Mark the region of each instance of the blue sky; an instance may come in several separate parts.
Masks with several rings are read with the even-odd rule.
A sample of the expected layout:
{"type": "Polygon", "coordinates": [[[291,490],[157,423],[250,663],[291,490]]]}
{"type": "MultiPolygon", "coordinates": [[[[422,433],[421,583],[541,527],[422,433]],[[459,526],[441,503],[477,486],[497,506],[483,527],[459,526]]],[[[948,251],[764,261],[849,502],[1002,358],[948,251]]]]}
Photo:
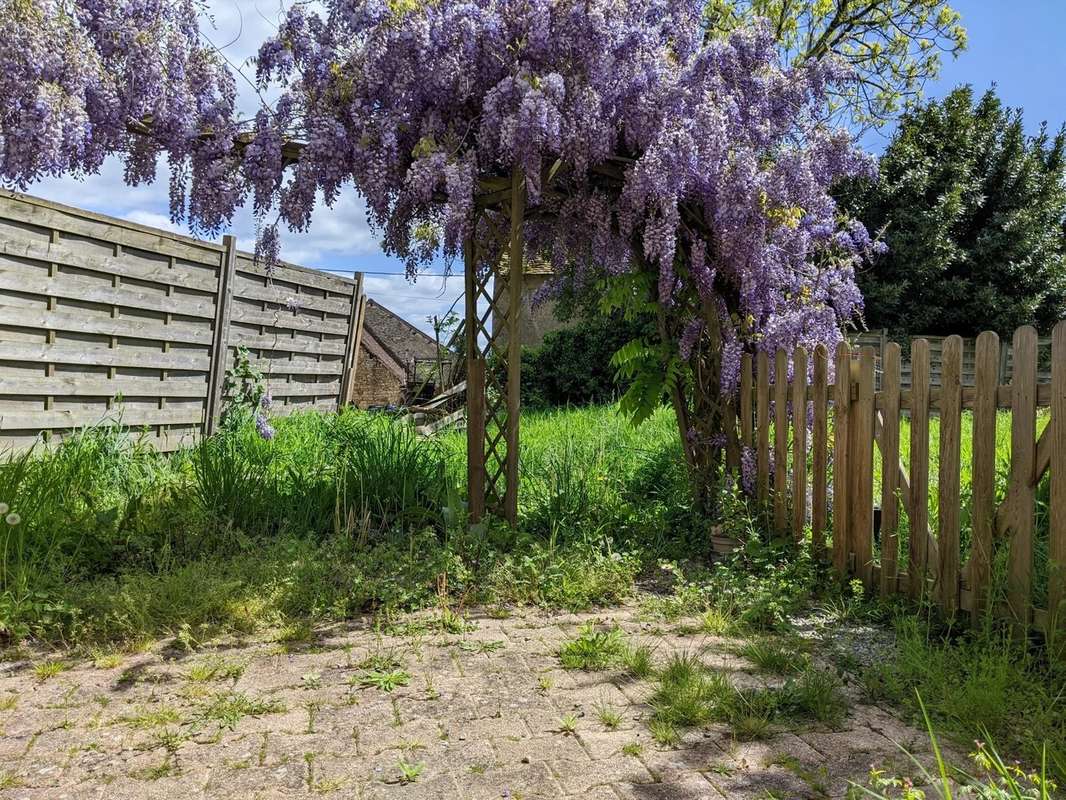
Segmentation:
{"type": "MultiPolygon", "coordinates": [[[[1066,121],[1066,0],[953,0],[969,33],[969,50],[944,63],[941,78],[926,85],[926,95],[939,98],[961,83],[971,83],[979,94],[994,83],[1005,105],[1024,107],[1027,128],[1034,134],[1044,119],[1054,131],[1066,121]]],[[[348,191],[334,209],[317,211],[311,230],[305,234],[284,234],[282,257],[312,267],[393,273],[367,276],[368,294],[427,331],[426,316],[444,313],[462,294],[462,276],[445,279],[425,276],[412,285],[402,275],[402,267],[381,252],[376,235],[369,229],[361,201],[348,191]]],[[[162,172],[153,185],[133,188],[123,186],[121,165],[109,162],[101,174],[77,183],[68,179],[43,181],[29,190],[32,194],[147,224],[184,231],[169,222],[166,194],[167,178],[162,172]]],[[[253,53],[257,44],[270,32],[278,0],[208,0],[216,29],[208,35],[217,43],[233,41],[227,51],[232,62],[240,63],[253,53]]],[[[248,211],[239,212],[232,230],[243,248],[252,249],[255,227],[248,211]]],[[[883,148],[890,131],[866,134],[862,144],[875,152],[883,148]]]]}
{"type": "MultiPolygon", "coordinates": [[[[1066,120],[1066,0],[952,0],[952,4],[961,14],[968,33],[968,48],[956,59],[946,58],[939,78],[925,87],[926,96],[941,97],[960,84],[971,84],[978,95],[995,84],[1002,101],[1010,107],[1023,107],[1027,130],[1035,135],[1042,121],[1047,121],[1050,129],[1055,132],[1066,120]]],[[[875,151],[882,149],[892,129],[887,128],[881,132],[868,134],[863,140],[864,146],[875,151]]]]}

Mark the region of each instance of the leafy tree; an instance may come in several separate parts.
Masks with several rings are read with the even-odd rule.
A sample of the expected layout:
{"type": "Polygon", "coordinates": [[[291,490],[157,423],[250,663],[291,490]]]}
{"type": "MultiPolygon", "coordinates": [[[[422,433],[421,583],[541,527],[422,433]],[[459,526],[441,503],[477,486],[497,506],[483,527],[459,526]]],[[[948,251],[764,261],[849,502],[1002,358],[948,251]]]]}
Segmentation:
{"type": "Polygon", "coordinates": [[[943,54],[956,55],[966,47],[966,33],[960,22],[960,15],[944,0],[708,0],[705,13],[711,35],[725,35],[759,17],[769,21],[783,60],[790,64],[834,54],[853,67],[857,80],[840,88],[836,100],[860,125],[879,125],[894,118],[903,104],[918,97],[926,80],[938,77],[943,54]]]}
{"type": "Polygon", "coordinates": [[[991,89],[975,104],[972,89],[960,86],[943,99],[906,113],[880,162],[880,182],[858,181],[840,191],[842,202],[873,231],[883,229],[889,251],[858,275],[868,326],[913,334],[974,334],[988,329],[1007,336],[1019,325],[1034,324],[1045,331],[1066,314],[1066,128],[1052,138],[1044,126],[1034,138],[1025,134],[1021,110],[1006,109],[991,89]]]}

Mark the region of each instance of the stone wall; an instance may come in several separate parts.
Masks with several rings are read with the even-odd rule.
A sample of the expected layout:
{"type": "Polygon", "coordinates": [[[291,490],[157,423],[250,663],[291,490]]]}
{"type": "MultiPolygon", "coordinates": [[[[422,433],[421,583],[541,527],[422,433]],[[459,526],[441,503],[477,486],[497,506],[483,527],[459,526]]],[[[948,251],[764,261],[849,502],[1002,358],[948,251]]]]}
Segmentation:
{"type": "Polygon", "coordinates": [[[388,367],[363,347],[360,352],[358,366],[353,382],[352,403],[359,408],[365,409],[371,406],[399,405],[402,401],[404,389],[402,382],[388,367]]]}

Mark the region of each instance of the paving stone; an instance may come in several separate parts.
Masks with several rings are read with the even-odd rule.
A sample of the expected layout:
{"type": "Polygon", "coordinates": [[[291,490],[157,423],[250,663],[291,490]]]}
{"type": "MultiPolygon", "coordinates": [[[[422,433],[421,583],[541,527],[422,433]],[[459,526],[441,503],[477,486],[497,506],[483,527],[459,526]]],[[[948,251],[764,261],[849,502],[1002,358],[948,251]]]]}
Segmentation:
{"type": "Polygon", "coordinates": [[[619,781],[631,783],[654,783],[655,779],[651,772],[637,759],[611,759],[577,763],[568,761],[557,761],[549,764],[566,794],[582,794],[593,787],[609,785],[619,781]]]}
{"type": "Polygon", "coordinates": [[[692,774],[677,777],[669,782],[653,783],[648,784],[623,782],[613,784],[613,788],[622,800],[722,800],[723,794],[702,776],[697,774],[692,774]]]}
{"type": "Polygon", "coordinates": [[[824,796],[820,788],[812,785],[796,775],[780,767],[739,770],[725,772],[711,772],[706,775],[707,780],[714,785],[721,794],[731,800],[765,800],[766,796],[786,797],[790,800],[812,800],[824,796]]]}
{"type": "Polygon", "coordinates": [[[563,760],[576,763],[590,760],[590,755],[575,736],[555,735],[514,739],[508,738],[496,738],[493,743],[500,766],[519,763],[529,763],[533,761],[552,761],[563,760]]]}
{"type": "Polygon", "coordinates": [[[491,769],[479,774],[471,774],[463,782],[463,796],[471,800],[489,800],[493,798],[516,798],[520,797],[524,800],[557,800],[564,793],[546,764],[530,764],[491,769]]]}

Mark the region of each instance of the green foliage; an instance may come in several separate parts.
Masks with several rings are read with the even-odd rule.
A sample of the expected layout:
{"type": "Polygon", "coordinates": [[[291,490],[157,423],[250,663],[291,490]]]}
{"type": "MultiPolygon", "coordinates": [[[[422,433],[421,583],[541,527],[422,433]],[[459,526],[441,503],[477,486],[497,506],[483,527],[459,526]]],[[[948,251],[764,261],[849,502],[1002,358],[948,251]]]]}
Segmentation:
{"type": "Polygon", "coordinates": [[[918,782],[932,787],[929,792],[915,787],[915,781],[909,777],[897,777],[884,769],[871,767],[866,787],[852,784],[847,795],[848,800],[871,797],[877,800],[923,800],[935,798],[939,800],[950,800],[954,797],[973,797],[982,800],[1049,800],[1057,795],[1058,786],[1049,776],[1048,754],[1045,749],[1041,754],[1039,771],[1027,771],[1016,762],[1008,763],[991,742],[976,741],[974,751],[969,755],[978,772],[978,777],[968,774],[962,766],[949,763],[940,746],[931,720],[919,693],[917,699],[934,754],[936,773],[932,774],[922,762],[909,753],[907,754],[920,778],[918,782]]]}
{"type": "Polygon", "coordinates": [[[492,523],[472,528],[465,523],[460,492],[466,447],[461,432],[426,441],[389,418],[349,411],[339,414],[302,413],[280,418],[273,439],[259,437],[251,423],[227,430],[187,450],[164,456],[139,443],[137,433],[114,425],[81,432],[51,450],[40,449],[0,461],[0,498],[18,518],[0,521],[5,545],[0,551],[0,639],[36,637],[69,643],[134,645],[149,637],[176,636],[191,648],[220,630],[252,631],[269,627],[308,628],[307,620],[341,618],[364,612],[415,609],[436,603],[440,577],[457,597],[495,603],[530,603],[579,610],[617,602],[629,595],[646,554],[684,546],[675,434],[667,415],[657,414],[638,433],[612,408],[588,408],[527,415],[523,420],[522,514],[518,530],[492,523]]]}
{"type": "Polygon", "coordinates": [[[625,388],[625,383],[617,380],[616,372],[611,363],[611,358],[625,343],[641,333],[643,326],[634,322],[628,322],[616,314],[609,317],[597,317],[581,320],[572,326],[547,333],[539,347],[524,349],[522,355],[522,402],[525,407],[534,408],[605,403],[615,400],[625,388]]]}
{"type": "Polygon", "coordinates": [[[892,119],[902,104],[919,97],[924,82],[939,75],[943,54],[956,55],[966,47],[966,33],[960,23],[960,15],[944,0],[874,0],[857,4],[848,0],[821,0],[796,3],[789,0],[709,0],[705,7],[710,35],[721,36],[756,18],[767,20],[771,25],[786,63],[833,54],[841,57],[856,71],[856,81],[836,99],[859,125],[880,124],[892,119]]]}
{"type": "Polygon", "coordinates": [[[810,662],[807,654],[799,650],[797,641],[784,641],[767,637],[759,637],[747,641],[736,652],[759,669],[776,674],[787,674],[801,670],[810,662]]]}
{"type": "Polygon", "coordinates": [[[626,645],[621,630],[617,628],[599,630],[590,624],[583,627],[578,636],[562,645],[558,654],[561,665],[566,669],[576,669],[588,671],[606,670],[620,662],[626,651],[626,645]]]}
{"type": "Polygon", "coordinates": [[[977,629],[960,633],[939,627],[934,620],[902,612],[895,617],[896,647],[893,657],[871,666],[863,675],[866,687],[873,695],[908,707],[916,717],[922,712],[915,699],[916,691],[924,699],[926,712],[937,728],[963,742],[995,740],[1010,753],[1022,755],[1032,762],[1040,762],[1047,753],[1049,767],[1060,780],[1066,777],[1066,730],[1061,709],[1061,698],[1066,695],[1066,674],[1054,655],[1029,648],[1028,643],[990,622],[977,629]]]}
{"type": "Polygon", "coordinates": [[[396,669],[388,671],[372,670],[363,673],[358,679],[359,686],[364,687],[375,688],[386,693],[392,693],[397,687],[407,686],[410,681],[410,674],[403,670],[396,669]]]}
{"type": "Polygon", "coordinates": [[[1026,137],[1021,110],[1006,110],[991,89],[975,104],[971,88],[961,86],[943,99],[906,113],[880,162],[880,181],[873,185],[862,182],[843,187],[838,194],[843,205],[872,231],[882,230],[890,251],[857,277],[865,301],[867,325],[901,334],[973,334],[992,329],[1008,337],[1019,325],[1032,324],[1047,331],[1066,311],[1066,130],[1051,138],[1045,128],[1035,137],[1026,137]]]}
{"type": "Polygon", "coordinates": [[[222,411],[220,422],[223,430],[239,430],[251,421],[260,410],[266,391],[264,374],[253,365],[247,347],[238,346],[235,352],[234,363],[226,372],[223,384],[223,395],[226,399],[226,404],[222,411]]]}
{"type": "Polygon", "coordinates": [[[758,739],[771,734],[780,726],[800,726],[811,723],[836,725],[842,720],[846,707],[839,680],[830,673],[809,667],[779,688],[736,688],[725,674],[708,668],[692,653],[681,653],[673,655],[659,674],[656,688],[650,700],[655,723],[677,730],[704,725],[713,721],[728,723],[739,739],[758,739]]]}
{"type": "Polygon", "coordinates": [[[676,347],[665,343],[650,344],[647,339],[633,339],[617,351],[610,361],[617,370],[619,379],[628,383],[628,387],[619,402],[620,410],[636,424],[646,421],[678,387],[687,367],[678,354],[676,347]]]}

